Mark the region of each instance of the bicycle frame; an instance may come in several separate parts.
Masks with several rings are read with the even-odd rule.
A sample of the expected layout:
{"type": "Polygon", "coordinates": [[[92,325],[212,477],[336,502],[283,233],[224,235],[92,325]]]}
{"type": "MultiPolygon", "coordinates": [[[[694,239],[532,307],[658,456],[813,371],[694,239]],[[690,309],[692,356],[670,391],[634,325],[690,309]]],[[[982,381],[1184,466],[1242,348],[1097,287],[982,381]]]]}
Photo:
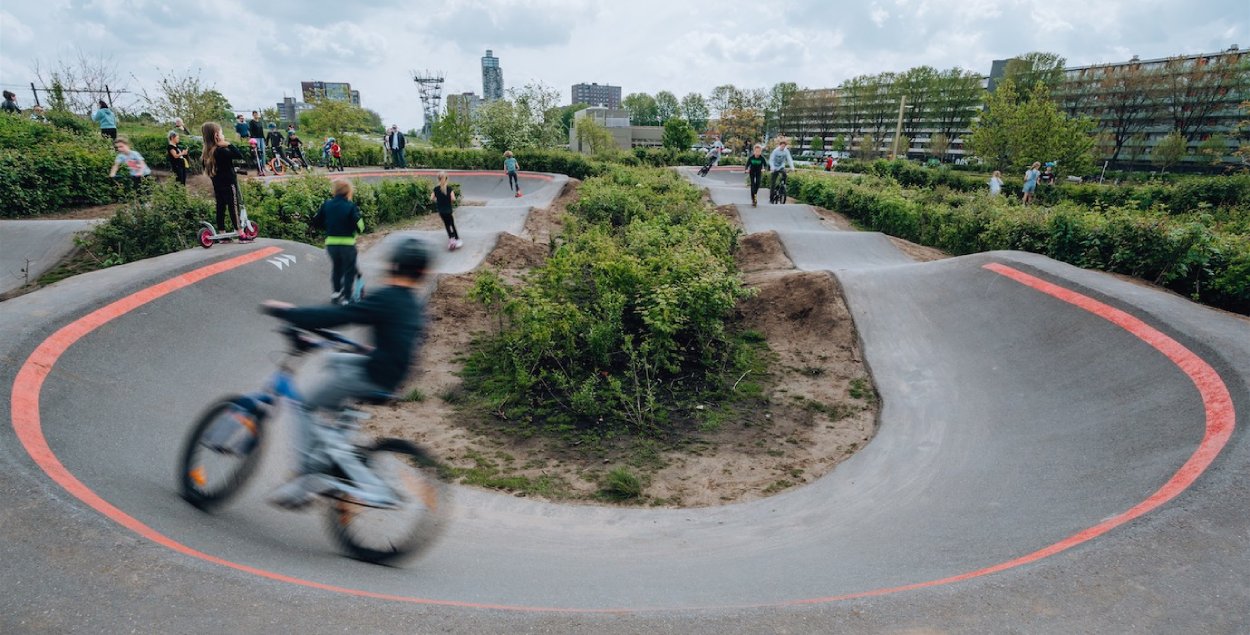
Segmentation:
{"type": "MultiPolygon", "coordinates": [[[[314,452],[308,462],[316,471],[306,475],[308,488],[321,494],[350,499],[354,502],[380,508],[394,508],[399,501],[398,494],[363,463],[352,438],[359,428],[358,421],[368,417],[359,411],[344,407],[335,421],[314,421],[308,433],[315,449],[306,451],[314,452]],[[339,478],[329,474],[336,467],[346,478],[339,478]]],[[[261,405],[267,411],[264,418],[274,415],[283,402],[289,402],[296,408],[304,408],[305,398],[295,385],[294,360],[303,356],[305,352],[288,351],[275,372],[271,375],[262,391],[245,395],[241,406],[246,408],[249,402],[261,405]]],[[[338,345],[359,349],[360,345],[345,338],[338,342],[327,340],[310,344],[306,352],[334,348],[338,345]]]]}

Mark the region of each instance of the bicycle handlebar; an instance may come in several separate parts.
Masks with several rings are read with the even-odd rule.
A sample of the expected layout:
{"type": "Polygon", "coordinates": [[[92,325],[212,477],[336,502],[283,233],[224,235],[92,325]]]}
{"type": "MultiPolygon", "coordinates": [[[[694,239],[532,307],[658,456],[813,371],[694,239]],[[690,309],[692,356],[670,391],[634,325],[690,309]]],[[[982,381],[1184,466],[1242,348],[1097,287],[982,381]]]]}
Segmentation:
{"type": "Polygon", "coordinates": [[[366,352],[370,350],[369,346],[355,341],[336,331],[325,329],[308,329],[287,324],[279,331],[291,341],[296,349],[301,351],[324,347],[326,342],[342,345],[357,352],[366,352]],[[316,342],[308,339],[305,335],[314,335],[324,341],[316,342]]]}

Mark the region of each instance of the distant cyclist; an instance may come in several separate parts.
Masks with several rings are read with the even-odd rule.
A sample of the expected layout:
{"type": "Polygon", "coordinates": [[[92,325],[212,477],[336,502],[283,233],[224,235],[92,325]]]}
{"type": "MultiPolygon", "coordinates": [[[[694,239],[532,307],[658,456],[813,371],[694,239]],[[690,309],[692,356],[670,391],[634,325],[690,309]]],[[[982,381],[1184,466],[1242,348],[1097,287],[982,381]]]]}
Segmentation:
{"type": "Polygon", "coordinates": [[[746,163],[746,170],[749,175],[751,198],[753,207],[757,205],[757,193],[761,185],[762,175],[762,171],[767,169],[768,160],[762,156],[763,145],[756,143],[753,147],[752,155],[747,158],[746,163]]]}
{"type": "Polygon", "coordinates": [[[794,163],[791,155],[788,149],[788,140],[783,137],[779,139],[778,146],[770,153],[769,162],[772,172],[772,176],[770,185],[770,189],[775,188],[780,174],[784,172],[787,168],[794,169],[794,163]]]}
{"type": "Polygon", "coordinates": [[[262,311],[298,327],[308,329],[330,328],[350,324],[368,325],[371,329],[373,350],[368,354],[334,353],[327,356],[325,373],[320,380],[305,391],[307,402],[298,410],[296,444],[300,474],[274,492],[270,502],[288,508],[300,508],[315,500],[319,479],[305,478],[317,472],[318,467],[310,460],[319,454],[313,426],[322,425],[313,414],[318,409],[333,411],[341,409],[347,401],[395,391],[408,375],[425,329],[424,306],[415,291],[425,277],[429,260],[429,250],[420,239],[408,238],[400,242],[391,253],[385,285],[359,302],[341,306],[297,307],[287,303],[270,300],[262,304],[262,311]]]}

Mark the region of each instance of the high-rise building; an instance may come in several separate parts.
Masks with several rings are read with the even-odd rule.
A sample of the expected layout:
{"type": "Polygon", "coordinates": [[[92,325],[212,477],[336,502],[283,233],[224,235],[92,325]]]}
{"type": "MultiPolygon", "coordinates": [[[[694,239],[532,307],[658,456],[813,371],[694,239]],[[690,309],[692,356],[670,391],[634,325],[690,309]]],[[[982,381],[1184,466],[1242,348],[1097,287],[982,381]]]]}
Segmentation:
{"type": "Polygon", "coordinates": [[[572,86],[572,104],[584,103],[590,106],[599,106],[618,110],[621,106],[621,86],[579,83],[572,86]]]}
{"type": "Polygon", "coordinates": [[[483,100],[488,102],[503,99],[503,82],[502,71],[498,58],[493,56],[493,51],[488,49],[481,61],[483,92],[483,100]]]}
{"type": "Polygon", "coordinates": [[[306,81],[301,83],[301,91],[305,102],[311,102],[321,99],[327,99],[347,102],[359,106],[359,91],[352,90],[349,83],[341,82],[306,81]]]}
{"type": "Polygon", "coordinates": [[[292,97],[284,97],[282,102],[276,104],[279,114],[281,123],[298,123],[298,117],[300,113],[311,109],[314,107],[307,103],[299,101],[292,97]]]}
{"type": "Polygon", "coordinates": [[[475,93],[470,91],[459,94],[448,95],[446,99],[446,108],[448,112],[456,112],[462,116],[471,118],[476,112],[482,101],[475,93]]]}

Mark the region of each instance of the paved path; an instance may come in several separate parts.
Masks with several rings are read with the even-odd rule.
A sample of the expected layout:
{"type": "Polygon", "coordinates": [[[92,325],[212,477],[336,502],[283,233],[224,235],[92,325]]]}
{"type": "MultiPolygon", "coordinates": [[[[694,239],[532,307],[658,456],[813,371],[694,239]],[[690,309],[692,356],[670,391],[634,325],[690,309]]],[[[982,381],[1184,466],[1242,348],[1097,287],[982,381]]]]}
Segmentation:
{"type": "MultiPolygon", "coordinates": [[[[174,455],[189,420],[216,395],[248,389],[264,375],[280,339],[252,307],[266,296],[307,302],[323,296],[327,264],[317,251],[287,241],[190,251],[82,276],[0,305],[0,389],[12,405],[0,430],[0,562],[6,563],[0,632],[166,630],[177,631],[434,632],[1243,632],[1250,621],[1250,446],[1233,425],[1250,406],[1250,323],[1163,293],[1024,253],[992,253],[925,264],[910,264],[870,235],[857,249],[880,265],[862,266],[845,253],[854,242],[829,242],[798,206],[782,210],[739,208],[748,227],[778,230],[791,257],[806,268],[834,270],[847,295],[884,403],[878,435],[865,449],[814,484],[761,501],[697,510],[622,509],[550,504],[458,487],[454,525],[435,551],[406,567],[387,570],[337,557],[315,516],[278,512],[260,500],[280,473],[276,445],[261,480],[221,514],[206,517],[181,503],[173,492],[174,455]],[[187,285],[144,303],[124,304],[49,339],[56,330],[98,307],[171,278],[187,285]],[[271,263],[280,253],[297,256],[293,267],[271,263]],[[60,353],[25,364],[32,350],[60,353]],[[196,281],[211,263],[224,271],[196,281]]],[[[742,203],[728,181],[711,193],[718,203],[742,203]]]]}
{"type": "Polygon", "coordinates": [[[74,234],[88,230],[98,221],[86,220],[1,220],[0,225],[0,294],[16,289],[36,280],[74,250],[74,234]]]}

